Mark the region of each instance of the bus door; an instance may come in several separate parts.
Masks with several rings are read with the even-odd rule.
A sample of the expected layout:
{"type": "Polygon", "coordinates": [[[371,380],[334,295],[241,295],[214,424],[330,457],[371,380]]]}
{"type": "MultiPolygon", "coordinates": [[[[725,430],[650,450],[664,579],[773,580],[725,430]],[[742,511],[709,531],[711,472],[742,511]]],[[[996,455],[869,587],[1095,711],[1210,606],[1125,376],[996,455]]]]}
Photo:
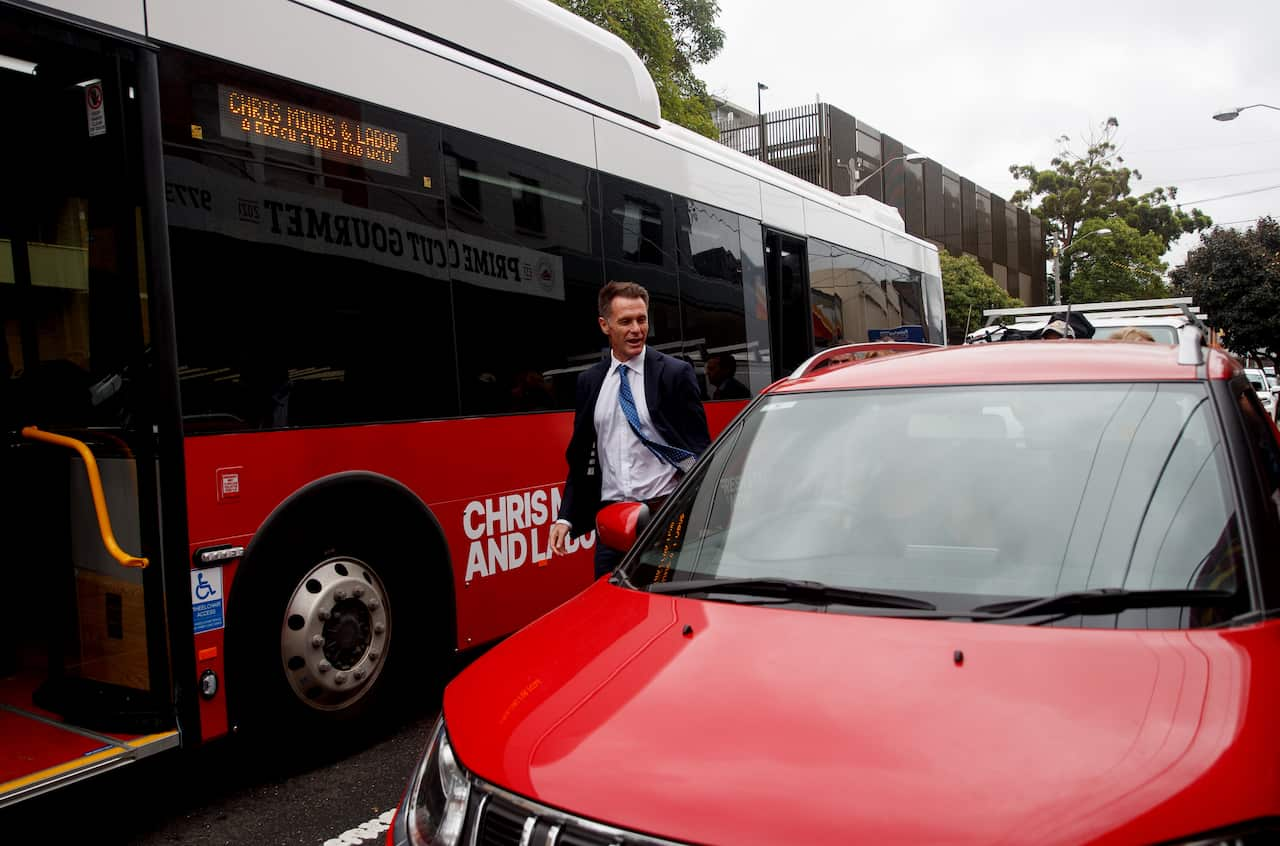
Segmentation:
{"type": "Polygon", "coordinates": [[[0,460],[0,533],[4,546],[5,610],[0,615],[0,806],[177,743],[169,676],[159,539],[154,391],[146,388],[149,336],[147,281],[142,233],[141,123],[134,47],[0,4],[0,102],[5,130],[0,133],[0,460]]]}
{"type": "Polygon", "coordinates": [[[773,230],[765,230],[765,259],[768,289],[770,340],[774,379],[782,378],[801,364],[812,354],[812,319],[810,313],[806,240],[773,230]]]}

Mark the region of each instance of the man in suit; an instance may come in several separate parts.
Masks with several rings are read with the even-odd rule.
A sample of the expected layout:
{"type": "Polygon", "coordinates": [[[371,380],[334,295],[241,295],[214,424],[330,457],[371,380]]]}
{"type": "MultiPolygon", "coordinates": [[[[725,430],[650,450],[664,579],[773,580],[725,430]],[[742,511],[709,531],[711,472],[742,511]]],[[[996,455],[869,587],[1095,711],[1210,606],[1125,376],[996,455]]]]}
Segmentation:
{"type": "Polygon", "coordinates": [[[710,355],[706,361],[705,370],[708,383],[710,399],[714,400],[731,399],[750,399],[751,393],[747,386],[735,377],[737,364],[732,354],[725,352],[710,355]]]}
{"type": "MultiPolygon", "coordinates": [[[[575,424],[566,454],[569,470],[558,519],[550,531],[550,544],[555,555],[564,555],[566,538],[580,536],[594,530],[596,512],[608,502],[643,501],[655,509],[675,489],[680,478],[711,443],[696,377],[692,365],[647,347],[649,296],[644,287],[632,282],[608,282],[598,296],[599,325],[609,342],[609,356],[578,376],[575,424]]],[[[596,542],[595,573],[597,578],[613,569],[623,553],[596,542]]]]}

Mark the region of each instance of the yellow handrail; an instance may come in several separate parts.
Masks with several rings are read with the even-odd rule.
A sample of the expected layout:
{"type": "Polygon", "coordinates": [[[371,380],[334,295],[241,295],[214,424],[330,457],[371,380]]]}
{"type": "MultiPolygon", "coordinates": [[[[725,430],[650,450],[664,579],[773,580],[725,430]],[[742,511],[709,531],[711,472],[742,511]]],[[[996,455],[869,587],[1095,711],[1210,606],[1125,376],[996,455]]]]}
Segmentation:
{"type": "Polygon", "coordinates": [[[122,550],[116,542],[111,526],[97,462],[87,445],[81,441],[68,437],[42,431],[32,425],[22,429],[21,433],[24,438],[61,446],[76,451],[84,462],[95,508],[99,528],[103,543],[108,553],[120,564],[125,567],[146,568],[150,562],[147,558],[132,556],[122,550]]]}

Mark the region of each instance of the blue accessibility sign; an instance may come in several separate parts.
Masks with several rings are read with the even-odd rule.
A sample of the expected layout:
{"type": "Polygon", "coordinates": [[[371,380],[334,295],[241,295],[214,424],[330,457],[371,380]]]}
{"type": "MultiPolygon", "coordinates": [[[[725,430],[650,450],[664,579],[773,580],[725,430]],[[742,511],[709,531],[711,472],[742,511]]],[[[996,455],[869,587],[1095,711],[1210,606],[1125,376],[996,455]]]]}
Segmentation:
{"type": "Polygon", "coordinates": [[[191,591],[194,633],[198,633],[224,628],[224,608],[222,582],[222,567],[216,567],[191,571],[191,591]]]}

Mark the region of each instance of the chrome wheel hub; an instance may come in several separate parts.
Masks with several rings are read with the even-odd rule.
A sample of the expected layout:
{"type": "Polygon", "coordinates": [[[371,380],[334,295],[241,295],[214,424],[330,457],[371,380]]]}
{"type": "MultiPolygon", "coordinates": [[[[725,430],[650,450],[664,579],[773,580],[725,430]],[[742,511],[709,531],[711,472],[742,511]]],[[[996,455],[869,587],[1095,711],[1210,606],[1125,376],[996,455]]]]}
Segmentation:
{"type": "Polygon", "coordinates": [[[281,658],[287,679],[296,696],[310,707],[324,711],[336,711],[350,706],[368,693],[385,662],[391,623],[387,594],[377,574],[361,561],[346,557],[336,557],[321,562],[302,578],[290,597],[281,626],[281,658]]]}

